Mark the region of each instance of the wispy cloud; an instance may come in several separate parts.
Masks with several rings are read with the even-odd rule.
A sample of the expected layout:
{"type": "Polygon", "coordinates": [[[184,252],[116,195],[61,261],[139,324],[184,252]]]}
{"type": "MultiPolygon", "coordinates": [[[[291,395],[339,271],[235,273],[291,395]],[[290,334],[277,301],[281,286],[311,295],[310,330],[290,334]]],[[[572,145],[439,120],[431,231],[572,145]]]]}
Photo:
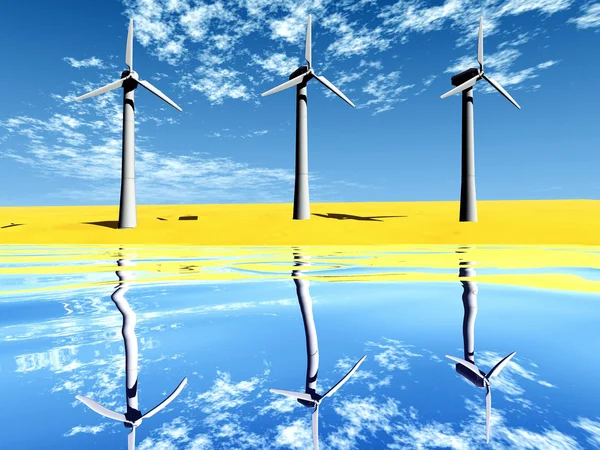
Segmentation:
{"type": "Polygon", "coordinates": [[[90,434],[97,434],[104,430],[108,426],[107,422],[102,424],[93,426],[76,426],[72,428],[68,432],[64,434],[65,437],[69,437],[79,433],[90,434]]]}
{"type": "Polygon", "coordinates": [[[421,357],[422,355],[412,351],[413,346],[405,344],[403,342],[391,339],[384,338],[381,343],[367,342],[366,346],[376,350],[379,349],[384,350],[374,356],[374,358],[380,366],[390,371],[395,370],[408,370],[410,367],[409,358],[416,357],[421,357]]]}
{"type": "Polygon", "coordinates": [[[354,23],[349,23],[345,16],[339,13],[331,15],[323,20],[323,26],[333,32],[336,36],[334,42],[328,46],[327,51],[337,58],[346,58],[351,56],[364,55],[376,51],[382,51],[387,49],[391,44],[390,39],[383,37],[383,31],[380,27],[370,31],[366,26],[360,27],[354,23]]]}
{"type": "Polygon", "coordinates": [[[596,447],[600,447],[600,421],[595,421],[588,418],[578,417],[577,421],[570,421],[570,424],[587,432],[589,436],[587,440],[592,446],[596,447]]]}
{"type": "Polygon", "coordinates": [[[65,57],[62,59],[70,65],[75,68],[87,68],[92,67],[101,68],[105,68],[105,66],[101,59],[95,57],[91,57],[87,59],[82,60],[78,60],[74,58],[70,57],[65,57]]]}
{"type": "Polygon", "coordinates": [[[358,109],[365,107],[373,106],[375,110],[374,115],[393,109],[395,103],[407,100],[401,95],[404,91],[414,87],[414,84],[400,84],[400,72],[393,72],[387,75],[379,74],[374,78],[370,78],[363,90],[363,92],[375,98],[373,98],[357,106],[358,109]]]}
{"type": "Polygon", "coordinates": [[[301,65],[297,57],[290,57],[283,53],[272,53],[268,56],[264,57],[255,54],[254,58],[255,62],[266,71],[284,77],[288,76],[301,65]]]}
{"type": "Polygon", "coordinates": [[[586,5],[581,8],[581,15],[577,17],[569,19],[568,23],[574,23],[578,29],[600,28],[600,3],[594,3],[586,5]]]}
{"type": "Polygon", "coordinates": [[[196,71],[196,76],[189,80],[188,84],[191,89],[201,92],[205,95],[212,104],[222,104],[224,100],[228,98],[235,99],[249,100],[253,97],[250,92],[240,79],[240,72],[231,69],[212,67],[199,67],[196,71]]]}

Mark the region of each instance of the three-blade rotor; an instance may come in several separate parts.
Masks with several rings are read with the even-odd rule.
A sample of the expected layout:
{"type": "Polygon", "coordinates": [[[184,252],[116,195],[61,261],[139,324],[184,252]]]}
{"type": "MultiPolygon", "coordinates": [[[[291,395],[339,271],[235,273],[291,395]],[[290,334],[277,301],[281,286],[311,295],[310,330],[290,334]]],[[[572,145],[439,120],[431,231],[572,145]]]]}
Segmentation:
{"type": "Polygon", "coordinates": [[[478,61],[479,65],[478,74],[442,95],[441,98],[443,99],[468,89],[475,85],[476,82],[482,79],[486,80],[491,85],[516,107],[520,109],[519,105],[498,82],[486,76],[484,72],[483,41],[483,19],[481,16],[480,21],[478,37],[478,61]]]}
{"type": "Polygon", "coordinates": [[[446,357],[458,363],[472,372],[481,380],[483,385],[486,389],[486,442],[489,443],[490,429],[490,423],[492,400],[491,393],[490,378],[498,375],[504,368],[516,353],[517,352],[512,352],[501,360],[486,374],[477,368],[475,364],[453,356],[446,355],[446,357]]]}
{"type": "Polygon", "coordinates": [[[308,18],[306,38],[305,57],[307,64],[307,71],[276,87],[261,94],[264,97],[281,91],[297,85],[303,82],[307,82],[311,79],[314,78],[351,106],[356,107],[342,92],[323,76],[316,75],[312,67],[312,17],[310,14],[308,18]]]}
{"type": "Polygon", "coordinates": [[[343,386],[358,369],[367,356],[365,354],[349,371],[347,374],[323,395],[319,395],[318,393],[302,393],[276,389],[270,389],[271,392],[287,396],[313,403],[309,406],[315,407],[312,413],[311,421],[313,441],[314,450],[319,450],[318,437],[318,414],[320,402],[325,398],[332,395],[343,386]]]}
{"type": "Polygon", "coordinates": [[[138,419],[134,421],[127,419],[126,415],[112,411],[89,398],[83,396],[77,395],[76,398],[87,406],[92,410],[97,413],[108,418],[130,425],[132,429],[128,436],[128,450],[135,450],[135,428],[141,424],[144,419],[151,417],[163,409],[177,397],[187,383],[187,377],[185,377],[179,384],[171,394],[156,406],[144,414],[138,419]]]}
{"type": "Polygon", "coordinates": [[[129,69],[127,75],[119,80],[115,81],[95,90],[76,98],[75,100],[79,101],[111,91],[124,86],[130,80],[134,80],[133,90],[139,84],[152,93],[176,109],[181,112],[182,110],[179,106],[158,89],[148,82],[149,81],[139,79],[138,74],[133,69],[133,19],[130,19],[127,40],[125,62],[129,69]]]}

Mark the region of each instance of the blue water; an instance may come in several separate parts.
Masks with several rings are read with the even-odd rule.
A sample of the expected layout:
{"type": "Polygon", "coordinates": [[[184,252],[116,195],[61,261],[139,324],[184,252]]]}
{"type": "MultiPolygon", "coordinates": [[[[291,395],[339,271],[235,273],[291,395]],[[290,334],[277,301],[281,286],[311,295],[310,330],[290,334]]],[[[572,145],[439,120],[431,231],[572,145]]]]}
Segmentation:
{"type": "MultiPolygon", "coordinates": [[[[478,306],[474,331],[475,363],[485,372],[511,351],[517,352],[501,374],[491,379],[492,407],[490,444],[485,439],[485,391],[462,378],[445,355],[463,358],[463,287],[460,282],[330,282],[318,276],[344,274],[347,280],[360,273],[412,272],[455,273],[459,270],[432,267],[373,268],[369,258],[352,256],[336,268],[319,269],[320,258],[311,259],[309,291],[318,339],[319,361],[317,391],[323,395],[364,355],[368,356],[355,374],[335,394],[322,400],[319,410],[319,443],[321,449],[456,448],[586,449],[600,447],[600,325],[599,294],[478,283],[478,306]]],[[[294,282],[288,270],[294,263],[290,249],[288,262],[277,259],[268,269],[245,269],[238,257],[215,255],[165,259],[190,265],[217,260],[222,264],[205,272],[262,274],[255,278],[231,280],[187,277],[185,271],[175,279],[156,279],[156,273],[135,271],[124,297],[137,316],[135,335],[139,348],[138,386],[139,408],[143,414],[165,399],[185,376],[189,382],[172,403],[136,428],[136,449],[312,449],[311,408],[268,390],[273,388],[304,392],[307,367],[307,352],[303,318],[294,282]]],[[[126,411],[124,339],[120,331],[124,320],[111,296],[119,285],[117,261],[97,260],[103,250],[62,248],[53,253],[75,256],[78,262],[35,262],[50,253],[46,248],[26,249],[29,260],[15,262],[7,248],[0,247],[0,383],[1,389],[0,449],[126,449],[129,429],[117,421],[98,415],[74,397],[81,394],[120,414],[126,411]],[[48,267],[98,266],[99,272],[73,273],[48,273],[48,267]]],[[[477,270],[477,275],[500,273],[569,273],[597,281],[596,268],[503,269],[490,265],[477,270]]],[[[269,252],[253,261],[269,264],[269,252]]],[[[152,260],[143,256],[135,264],[152,260]]]]}

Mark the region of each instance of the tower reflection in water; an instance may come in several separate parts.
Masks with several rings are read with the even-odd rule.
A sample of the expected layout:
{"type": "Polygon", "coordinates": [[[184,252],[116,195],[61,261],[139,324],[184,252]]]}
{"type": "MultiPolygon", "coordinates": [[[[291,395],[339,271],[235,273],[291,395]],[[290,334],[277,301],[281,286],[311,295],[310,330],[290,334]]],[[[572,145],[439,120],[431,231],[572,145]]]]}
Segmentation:
{"type": "Polygon", "coordinates": [[[344,377],[329,390],[322,395],[317,393],[317,382],[319,363],[319,355],[317,335],[312,308],[312,301],[309,290],[310,283],[305,277],[300,267],[309,265],[306,258],[295,252],[294,257],[296,269],[292,271],[298,299],[302,315],[306,338],[307,360],[306,383],[304,393],[300,393],[277,389],[271,389],[272,392],[296,398],[298,402],[307,407],[314,408],[312,415],[312,427],[313,445],[315,450],[319,449],[318,434],[318,419],[319,405],[323,399],[334,394],[339,389],[343,386],[356,371],[365,359],[366,354],[356,363],[344,377]]]}
{"type": "MultiPolygon", "coordinates": [[[[490,420],[492,399],[491,394],[490,379],[499,374],[517,352],[511,353],[499,361],[487,374],[479,369],[476,365],[475,360],[475,333],[474,331],[478,305],[477,301],[478,287],[476,281],[466,280],[462,277],[475,277],[476,273],[473,267],[474,262],[460,261],[459,275],[463,289],[462,301],[464,309],[463,326],[463,330],[464,360],[447,354],[446,357],[456,362],[456,372],[478,387],[486,388],[486,442],[489,443],[490,431],[490,420]]],[[[466,253],[469,248],[461,248],[457,253],[466,253]]]]}
{"type": "MultiPolygon", "coordinates": [[[[123,414],[110,410],[91,399],[77,394],[76,398],[98,414],[124,423],[125,427],[132,429],[128,436],[128,450],[135,450],[135,429],[142,423],[143,419],[150,418],[164,408],[176,398],[187,383],[187,378],[183,379],[171,394],[159,404],[144,414],[140,410],[138,404],[138,346],[137,337],[135,333],[136,315],[125,298],[125,293],[129,290],[130,284],[129,280],[134,278],[131,270],[122,269],[115,272],[120,280],[117,288],[111,297],[123,317],[122,334],[124,340],[126,373],[126,394],[127,412],[123,414]]],[[[134,265],[129,259],[119,259],[117,262],[119,267],[125,268],[134,265]]]]}

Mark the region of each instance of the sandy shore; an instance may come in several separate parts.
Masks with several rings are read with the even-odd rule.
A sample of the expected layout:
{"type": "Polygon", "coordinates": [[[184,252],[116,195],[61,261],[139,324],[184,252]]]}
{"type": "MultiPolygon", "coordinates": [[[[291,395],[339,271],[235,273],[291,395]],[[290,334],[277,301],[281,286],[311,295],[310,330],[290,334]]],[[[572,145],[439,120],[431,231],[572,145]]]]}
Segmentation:
{"type": "Polygon", "coordinates": [[[311,219],[307,221],[292,221],[292,204],[220,205],[138,205],[138,226],[134,229],[117,229],[118,206],[48,207],[0,207],[0,244],[42,244],[191,245],[211,246],[318,245],[447,244],[558,245],[598,245],[600,241],[600,200],[549,200],[545,201],[478,201],[479,223],[458,223],[459,202],[337,203],[312,203],[311,208],[311,219]]]}

